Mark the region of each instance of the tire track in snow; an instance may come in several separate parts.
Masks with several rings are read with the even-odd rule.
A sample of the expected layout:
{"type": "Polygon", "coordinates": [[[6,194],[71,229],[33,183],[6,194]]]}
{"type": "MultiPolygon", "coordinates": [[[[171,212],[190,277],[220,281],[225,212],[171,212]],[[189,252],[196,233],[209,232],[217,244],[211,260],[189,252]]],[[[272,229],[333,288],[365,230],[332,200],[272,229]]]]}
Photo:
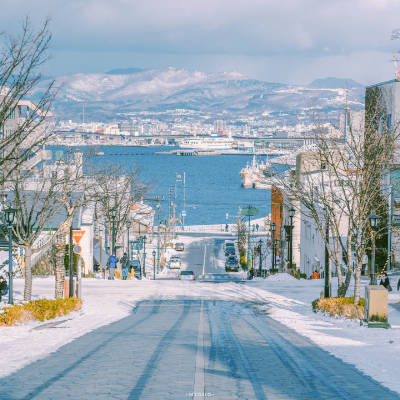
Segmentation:
{"type": "Polygon", "coordinates": [[[184,301],[184,309],[181,315],[170,330],[166,333],[160,341],[152,355],[146,365],[141,375],[138,379],[137,383],[129,395],[128,399],[133,400],[140,398],[141,394],[145,388],[148,381],[167,349],[169,342],[178,336],[176,334],[178,330],[179,330],[187,316],[188,316],[191,308],[191,301],[184,301]]]}
{"type": "Polygon", "coordinates": [[[305,357],[297,351],[295,347],[289,342],[271,328],[267,326],[257,318],[251,315],[247,315],[242,318],[259,333],[265,339],[277,356],[281,359],[282,354],[298,367],[298,368],[302,373],[306,381],[311,380],[313,376],[326,386],[330,388],[340,398],[346,400],[350,400],[354,399],[351,395],[335,382],[326,376],[305,357]]]}

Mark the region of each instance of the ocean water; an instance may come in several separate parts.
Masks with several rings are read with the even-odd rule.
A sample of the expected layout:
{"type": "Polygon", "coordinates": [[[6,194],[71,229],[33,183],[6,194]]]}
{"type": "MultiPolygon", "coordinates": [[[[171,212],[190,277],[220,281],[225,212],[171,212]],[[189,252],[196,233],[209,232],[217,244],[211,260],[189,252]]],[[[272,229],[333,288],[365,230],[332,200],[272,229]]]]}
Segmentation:
{"type": "MultiPolygon", "coordinates": [[[[124,147],[111,146],[109,147],[99,147],[100,151],[104,152],[104,156],[95,157],[96,163],[112,162],[121,164],[128,169],[135,165],[139,165],[144,181],[154,181],[154,187],[148,198],[159,196],[163,197],[161,204],[161,218],[166,218],[168,214],[168,198],[169,188],[174,188],[176,173],[182,177],[177,184],[177,191],[176,214],[182,213],[183,207],[183,178],[185,172],[185,208],[186,212],[185,225],[222,224],[236,222],[239,209],[250,205],[259,209],[261,213],[254,218],[269,215],[271,207],[271,190],[248,188],[244,188],[241,184],[239,173],[246,163],[252,161],[252,155],[194,156],[156,155],[157,152],[164,152],[176,149],[175,147],[124,147]]],[[[156,202],[150,200],[148,204],[155,206],[156,202]]]]}

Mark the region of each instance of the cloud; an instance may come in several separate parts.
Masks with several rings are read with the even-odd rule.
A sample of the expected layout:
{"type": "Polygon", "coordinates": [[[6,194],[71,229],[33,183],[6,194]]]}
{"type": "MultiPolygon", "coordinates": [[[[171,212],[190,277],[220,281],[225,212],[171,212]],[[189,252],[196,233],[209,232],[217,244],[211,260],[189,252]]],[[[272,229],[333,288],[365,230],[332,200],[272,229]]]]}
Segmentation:
{"type": "MultiPolygon", "coordinates": [[[[81,68],[98,68],[99,56],[103,63],[106,55],[115,61],[113,67],[119,67],[128,59],[132,58],[132,64],[127,66],[140,66],[134,61],[146,63],[154,59],[157,65],[163,60],[175,60],[179,65],[188,64],[194,59],[207,66],[218,64],[212,59],[231,60],[231,65],[239,65],[241,60],[263,60],[262,64],[271,70],[269,63],[278,61],[282,63],[271,69],[296,71],[295,76],[307,76],[307,66],[326,65],[328,55],[333,63],[351,59],[353,64],[348,66],[349,72],[357,70],[354,54],[389,54],[382,62],[382,68],[390,57],[390,52],[400,47],[400,42],[390,42],[391,29],[400,28],[398,21],[400,3],[396,0],[280,0],[107,0],[45,0],[8,2],[0,0],[2,10],[0,25],[15,30],[17,20],[28,12],[36,22],[42,20],[48,13],[52,13],[53,50],[62,60],[67,55],[82,61],[81,68]]],[[[368,68],[368,62],[364,65],[359,65],[359,69],[368,68]]],[[[337,65],[338,72],[347,66],[337,65]]],[[[222,68],[232,70],[225,63],[222,68]]],[[[318,76],[324,77],[322,69],[318,76]]]]}

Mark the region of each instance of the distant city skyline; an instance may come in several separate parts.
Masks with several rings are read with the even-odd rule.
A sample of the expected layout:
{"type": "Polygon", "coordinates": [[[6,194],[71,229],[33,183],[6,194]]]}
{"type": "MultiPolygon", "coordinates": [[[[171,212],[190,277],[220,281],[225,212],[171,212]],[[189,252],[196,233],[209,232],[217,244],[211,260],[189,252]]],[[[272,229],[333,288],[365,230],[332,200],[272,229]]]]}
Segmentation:
{"type": "Polygon", "coordinates": [[[305,85],[316,79],[331,77],[352,79],[364,85],[394,79],[395,69],[392,61],[392,51],[400,50],[400,40],[391,41],[391,31],[400,27],[397,17],[400,13],[400,3],[395,0],[334,0],[326,3],[315,0],[287,0],[279,2],[272,0],[252,0],[232,2],[228,0],[204,0],[190,3],[179,0],[149,0],[145,2],[74,0],[59,2],[52,0],[40,0],[34,3],[23,0],[12,3],[0,0],[1,9],[0,30],[18,33],[18,22],[26,15],[30,15],[34,27],[38,27],[48,14],[53,15],[50,29],[53,34],[52,47],[54,58],[44,67],[46,75],[67,75],[80,72],[103,72],[121,68],[157,68],[170,67],[208,72],[235,71],[252,78],[270,82],[305,85]]]}

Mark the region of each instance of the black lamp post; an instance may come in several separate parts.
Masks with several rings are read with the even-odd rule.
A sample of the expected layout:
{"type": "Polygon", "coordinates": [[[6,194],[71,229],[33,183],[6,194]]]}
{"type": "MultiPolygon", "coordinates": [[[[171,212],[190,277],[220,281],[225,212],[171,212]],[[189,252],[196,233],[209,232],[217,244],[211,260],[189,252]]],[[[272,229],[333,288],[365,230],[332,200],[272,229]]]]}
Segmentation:
{"type": "Polygon", "coordinates": [[[128,257],[128,263],[130,259],[130,248],[129,233],[131,225],[131,223],[129,220],[126,224],[127,230],[127,234],[128,254],[127,253],[128,257]]]}
{"type": "Polygon", "coordinates": [[[293,218],[295,214],[295,209],[292,207],[293,208],[289,209],[290,225],[290,234],[289,238],[290,242],[290,261],[289,265],[291,271],[292,268],[292,259],[293,241],[293,233],[292,235],[293,229],[293,218]]]}
{"type": "Polygon", "coordinates": [[[272,254],[272,269],[274,269],[274,236],[276,229],[276,224],[274,223],[272,223],[270,227],[270,230],[272,234],[271,242],[272,254]]]}
{"type": "Polygon", "coordinates": [[[275,269],[276,261],[276,251],[278,244],[278,239],[274,239],[273,250],[273,256],[272,260],[273,264],[272,263],[273,270],[275,269]]]}
{"type": "Polygon", "coordinates": [[[155,277],[156,261],[155,262],[156,254],[157,254],[155,250],[154,249],[152,253],[153,257],[153,261],[154,273],[154,280],[156,279],[155,277]]]}
{"type": "Polygon", "coordinates": [[[117,213],[117,211],[114,207],[110,212],[110,213],[112,220],[112,254],[116,254],[115,243],[115,220],[117,213]]]}
{"type": "Polygon", "coordinates": [[[17,210],[11,207],[8,208],[4,210],[5,220],[5,221],[8,225],[9,247],[9,274],[8,272],[9,278],[9,299],[8,304],[13,304],[13,279],[12,256],[12,225],[14,222],[15,215],[17,211],[17,210]]]}
{"type": "Polygon", "coordinates": [[[261,278],[262,272],[262,242],[260,238],[259,245],[259,274],[261,278]]]}
{"type": "Polygon", "coordinates": [[[376,215],[373,211],[372,214],[368,216],[369,221],[372,229],[372,250],[371,271],[371,285],[375,285],[375,270],[374,266],[375,260],[375,230],[377,227],[379,223],[379,219],[381,219],[381,216],[376,215]]]}
{"type": "Polygon", "coordinates": [[[329,215],[326,209],[324,207],[325,215],[325,235],[326,239],[325,250],[325,258],[324,262],[325,266],[324,271],[324,297],[327,298],[331,297],[330,278],[329,257],[329,253],[328,249],[330,237],[329,230],[329,215]]]}
{"type": "Polygon", "coordinates": [[[143,276],[146,277],[146,261],[145,263],[146,255],[145,246],[147,239],[147,238],[145,235],[143,238],[143,247],[144,251],[143,256],[143,276]]]}

